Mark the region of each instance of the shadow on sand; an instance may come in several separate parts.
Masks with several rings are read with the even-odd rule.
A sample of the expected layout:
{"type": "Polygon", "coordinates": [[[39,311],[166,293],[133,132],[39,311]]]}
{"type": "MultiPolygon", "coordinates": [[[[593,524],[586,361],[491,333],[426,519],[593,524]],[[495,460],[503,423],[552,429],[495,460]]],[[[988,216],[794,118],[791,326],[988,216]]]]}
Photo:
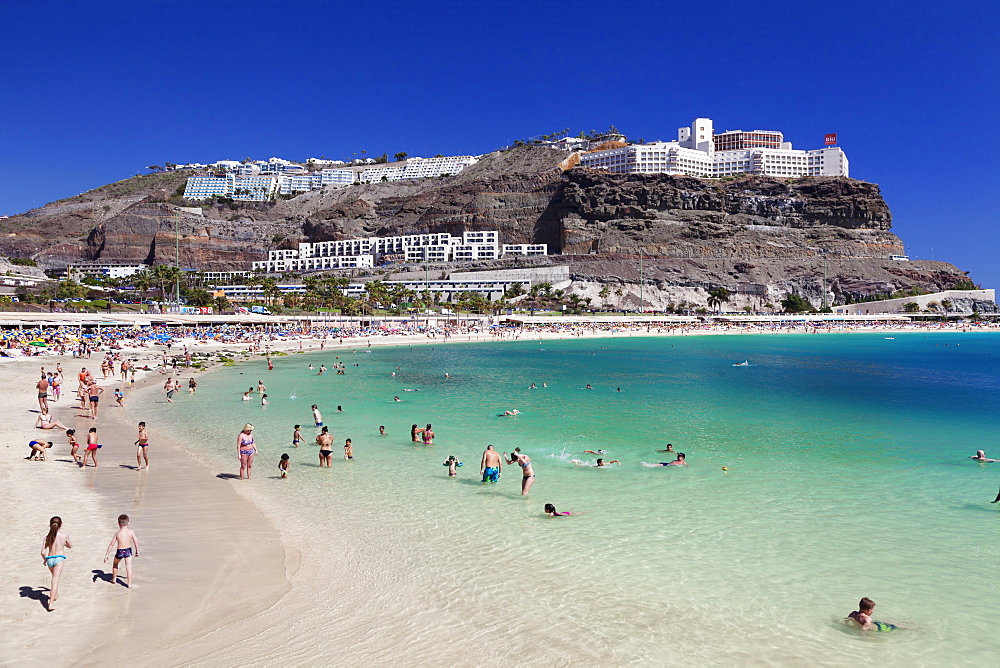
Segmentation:
{"type": "Polygon", "coordinates": [[[239,475],[230,473],[219,473],[216,477],[220,479],[226,480],[235,479],[239,479],[239,475]]]}
{"type": "Polygon", "coordinates": [[[47,588],[36,588],[29,586],[21,586],[19,589],[19,595],[23,598],[29,598],[40,602],[43,607],[48,610],[49,597],[47,588]]]}

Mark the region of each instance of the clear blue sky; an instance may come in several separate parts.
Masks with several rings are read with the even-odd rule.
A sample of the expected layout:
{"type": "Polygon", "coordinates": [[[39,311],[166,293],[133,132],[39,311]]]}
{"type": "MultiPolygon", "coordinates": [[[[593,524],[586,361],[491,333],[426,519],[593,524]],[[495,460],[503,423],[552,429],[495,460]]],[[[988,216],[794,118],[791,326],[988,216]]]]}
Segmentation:
{"type": "Polygon", "coordinates": [[[894,215],[894,226],[912,257],[953,261],[986,287],[1000,287],[1000,219],[998,3],[920,2],[592,2],[369,1],[365,2],[174,0],[166,3],[92,2],[7,2],[0,4],[3,110],[0,138],[0,214],[12,214],[141,172],[150,164],[252,158],[350,157],[353,153],[478,154],[513,140],[570,127],[575,132],[616,126],[632,138],[670,139],[696,116],[713,117],[717,129],[778,129],[798,148],[819,148],[825,132],[838,132],[855,178],[879,183],[894,215]]]}

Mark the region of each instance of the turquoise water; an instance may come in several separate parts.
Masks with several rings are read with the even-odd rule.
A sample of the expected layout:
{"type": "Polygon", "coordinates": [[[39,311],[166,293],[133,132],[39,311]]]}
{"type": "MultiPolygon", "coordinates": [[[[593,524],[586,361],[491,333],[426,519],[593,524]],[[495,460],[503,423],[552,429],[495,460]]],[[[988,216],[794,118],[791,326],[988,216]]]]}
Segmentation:
{"type": "MultiPolygon", "coordinates": [[[[980,465],[968,459],[978,447],[1000,459],[995,417],[1000,409],[1000,336],[991,334],[879,334],[632,338],[348,349],[277,357],[271,373],[261,359],[204,376],[197,395],[167,406],[159,397],[143,410],[153,430],[169,430],[181,413],[186,442],[221,472],[237,472],[234,437],[244,422],[253,422],[261,453],[249,493],[305,551],[338,557],[325,567],[350,570],[365,601],[350,612],[373,631],[356,643],[354,659],[394,656],[372,638],[386,632],[405,644],[412,662],[446,663],[450,645],[420,640],[439,637],[442,628],[476,647],[483,662],[684,663],[843,663],[989,665],[1000,651],[998,577],[1000,504],[990,505],[1000,485],[1000,463],[980,465]],[[496,486],[478,484],[479,458],[487,442],[503,451],[518,446],[532,457],[537,479],[528,499],[520,497],[520,472],[510,467],[496,486]],[[863,637],[839,622],[864,595],[877,601],[876,619],[916,626],[915,630],[863,637]],[[308,444],[316,434],[308,407],[318,403],[335,438],[333,470],[318,468],[315,445],[291,448],[292,424],[301,423],[308,444]],[[691,463],[684,469],[642,466],[671,458],[655,451],[670,441],[691,463]],[[603,449],[623,464],[608,470],[576,466],[573,459],[594,463],[585,450],[603,449]],[[437,435],[434,447],[409,443],[409,425],[431,423],[437,435]],[[241,403],[242,392],[263,378],[272,404],[241,403]],[[347,363],[347,375],[315,376],[306,365],[347,363]],[[291,479],[276,480],[275,464],[283,451],[292,457],[291,479]],[[548,520],[541,511],[547,501],[581,516],[548,520]],[[457,479],[449,479],[442,461],[451,453],[465,461],[457,479]],[[343,461],[340,448],[347,437],[354,439],[355,461],[343,461]],[[510,642],[490,643],[485,628],[511,634],[510,642]],[[514,419],[496,416],[512,407],[523,413],[514,419]]],[[[281,653],[285,659],[352,658],[342,647],[305,643],[281,653]]],[[[342,610],[330,602],[310,613],[335,625],[342,610]]],[[[318,587],[317,601],[332,601],[335,592],[318,587]]]]}

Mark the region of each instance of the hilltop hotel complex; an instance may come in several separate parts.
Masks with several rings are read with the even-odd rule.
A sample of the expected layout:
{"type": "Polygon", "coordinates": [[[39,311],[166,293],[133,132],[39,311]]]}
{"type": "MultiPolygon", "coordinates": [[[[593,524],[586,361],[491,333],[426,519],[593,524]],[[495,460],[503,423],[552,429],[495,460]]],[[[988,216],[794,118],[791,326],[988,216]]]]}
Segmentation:
{"type": "Polygon", "coordinates": [[[492,260],[511,255],[528,256],[547,255],[547,244],[499,244],[497,231],[465,231],[460,238],[446,233],[440,233],[387,237],[375,237],[312,243],[300,243],[297,249],[271,250],[266,261],[253,262],[253,271],[263,273],[295,272],[351,268],[370,268],[382,263],[395,262],[417,263],[492,260]]]}
{"type": "Polygon", "coordinates": [[[841,148],[833,147],[806,151],[793,149],[791,143],[785,141],[781,131],[730,131],[714,135],[712,119],[697,118],[691,127],[679,127],[677,140],[669,142],[656,141],[638,145],[628,145],[623,142],[608,142],[580,155],[580,166],[617,173],[654,174],[660,173],[715,178],[745,174],[753,174],[783,178],[793,178],[811,176],[849,176],[849,163],[841,148]]]}

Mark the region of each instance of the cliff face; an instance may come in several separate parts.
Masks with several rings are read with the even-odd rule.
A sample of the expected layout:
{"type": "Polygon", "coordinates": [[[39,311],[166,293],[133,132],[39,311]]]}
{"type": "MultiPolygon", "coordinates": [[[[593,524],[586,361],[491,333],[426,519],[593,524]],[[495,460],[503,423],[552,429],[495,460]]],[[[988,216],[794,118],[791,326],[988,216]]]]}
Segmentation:
{"type": "Polygon", "coordinates": [[[586,170],[573,170],[567,174],[560,214],[563,252],[643,252],[650,255],[673,257],[738,258],[875,257],[902,253],[901,241],[889,232],[892,217],[876,185],[844,179],[805,179],[791,183],[763,177],[750,177],[724,183],[663,175],[614,175],[586,170]]]}
{"type": "Polygon", "coordinates": [[[551,252],[565,255],[543,261],[567,263],[583,283],[638,280],[638,254],[643,253],[646,270],[643,281],[653,281],[666,290],[702,292],[712,286],[761,285],[818,296],[824,284],[833,294],[858,295],[917,286],[927,289],[949,287],[965,275],[947,263],[901,263],[887,260],[889,255],[902,253],[902,243],[891,231],[891,215],[877,185],[840,178],[815,178],[790,181],[754,176],[724,182],[663,175],[618,175],[579,169],[564,171],[559,167],[569,154],[545,148],[527,147],[489,155],[454,177],[332,188],[310,192],[286,201],[205,208],[200,216],[166,202],[189,174],[152,175],[123,181],[7,219],[0,227],[0,255],[35,258],[42,266],[59,266],[78,259],[110,259],[152,263],[173,262],[176,230],[182,265],[205,270],[242,269],[274,247],[292,247],[299,242],[430,232],[460,233],[467,230],[499,230],[502,243],[548,243],[551,252]]]}

